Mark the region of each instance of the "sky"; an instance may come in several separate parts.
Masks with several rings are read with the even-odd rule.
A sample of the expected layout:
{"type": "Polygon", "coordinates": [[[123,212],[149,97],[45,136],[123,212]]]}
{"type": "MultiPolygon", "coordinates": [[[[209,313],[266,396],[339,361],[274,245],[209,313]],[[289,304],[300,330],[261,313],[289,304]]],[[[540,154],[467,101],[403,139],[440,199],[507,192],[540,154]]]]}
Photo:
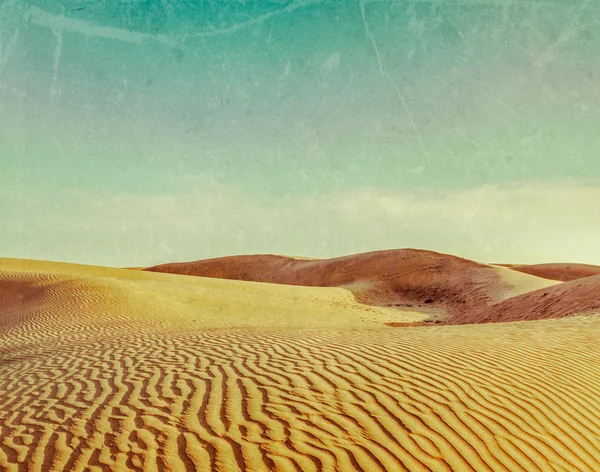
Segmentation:
{"type": "Polygon", "coordinates": [[[269,253],[329,257],[381,249],[417,247],[489,262],[537,263],[550,261],[600,263],[600,3],[583,0],[284,0],[261,1],[105,0],[101,1],[0,0],[0,256],[119,266],[137,266],[239,254],[269,253]]]}

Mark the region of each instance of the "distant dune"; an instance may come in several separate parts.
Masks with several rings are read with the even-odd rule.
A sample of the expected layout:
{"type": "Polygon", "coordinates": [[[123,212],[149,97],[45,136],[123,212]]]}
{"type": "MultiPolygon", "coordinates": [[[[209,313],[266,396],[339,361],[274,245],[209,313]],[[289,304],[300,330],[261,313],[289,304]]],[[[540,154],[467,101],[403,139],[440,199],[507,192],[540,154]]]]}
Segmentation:
{"type": "Polygon", "coordinates": [[[550,263],[546,264],[527,265],[509,264],[498,264],[510,268],[513,270],[548,279],[565,282],[591,276],[600,275],[600,266],[581,264],[557,263],[550,263]]]}
{"type": "Polygon", "coordinates": [[[148,268],[147,271],[251,281],[308,286],[331,287],[343,287],[353,292],[357,300],[363,303],[376,306],[391,306],[428,313],[434,320],[461,313],[470,312],[522,293],[552,285],[550,281],[510,270],[431,251],[408,249],[399,249],[366,253],[331,259],[301,260],[285,256],[269,255],[232,256],[185,263],[171,263],[148,268]]]}
{"type": "Polygon", "coordinates": [[[249,256],[174,266],[173,271],[213,269],[213,278],[146,271],[0,258],[0,470],[13,471],[353,471],[560,471],[597,472],[600,468],[600,276],[559,283],[512,270],[425,251],[404,250],[311,261],[274,256],[249,256]],[[445,312],[447,325],[424,325],[430,304],[445,312]],[[264,278],[271,274],[277,284],[214,277],[264,278]],[[415,307],[375,306],[363,303],[396,305],[405,302],[415,307]],[[521,319],[535,321],[491,323],[521,319]],[[390,327],[414,323],[415,327],[390,327]]]}
{"type": "Polygon", "coordinates": [[[537,320],[566,317],[570,315],[600,313],[600,276],[592,276],[563,283],[510,298],[480,310],[459,315],[449,321],[453,324],[482,323],[537,320]]]}

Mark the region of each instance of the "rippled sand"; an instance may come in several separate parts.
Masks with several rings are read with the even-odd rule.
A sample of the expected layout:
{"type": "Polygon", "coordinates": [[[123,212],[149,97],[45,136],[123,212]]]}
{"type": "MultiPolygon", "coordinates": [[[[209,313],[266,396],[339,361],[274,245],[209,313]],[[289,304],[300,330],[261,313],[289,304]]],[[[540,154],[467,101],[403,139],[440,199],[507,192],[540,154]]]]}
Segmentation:
{"type": "Polygon", "coordinates": [[[192,470],[249,471],[376,470],[399,471],[599,471],[600,461],[600,315],[515,323],[391,328],[384,323],[421,321],[426,315],[358,304],[350,292],[340,288],[297,287],[29,261],[0,260],[0,471],[105,470],[181,471],[192,470]]]}

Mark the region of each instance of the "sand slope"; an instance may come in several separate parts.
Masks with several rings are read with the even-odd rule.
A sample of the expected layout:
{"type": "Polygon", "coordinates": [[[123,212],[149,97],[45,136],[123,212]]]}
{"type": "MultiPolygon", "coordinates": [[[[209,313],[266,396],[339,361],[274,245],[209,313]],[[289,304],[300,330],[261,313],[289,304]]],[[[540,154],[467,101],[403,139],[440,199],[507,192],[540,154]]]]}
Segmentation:
{"type": "Polygon", "coordinates": [[[445,321],[452,324],[488,323],[535,320],[558,318],[577,314],[600,313],[600,276],[592,276],[548,287],[513,297],[482,309],[455,315],[445,321]]]}
{"type": "Polygon", "coordinates": [[[203,260],[193,262],[164,264],[146,269],[148,271],[297,285],[327,287],[343,287],[352,291],[359,302],[376,306],[393,306],[403,309],[415,309],[438,317],[456,312],[472,311],[510,297],[553,284],[553,282],[505,268],[480,263],[437,252],[412,249],[400,249],[365,253],[331,259],[303,260],[277,255],[236,256],[203,260]]]}
{"type": "Polygon", "coordinates": [[[513,270],[543,278],[565,282],[591,276],[600,275],[600,266],[583,264],[557,263],[550,263],[546,264],[525,265],[507,264],[499,264],[502,266],[508,267],[513,270]]]}
{"type": "MultiPolygon", "coordinates": [[[[62,329],[79,330],[69,323],[79,323],[92,310],[103,310],[103,314],[114,316],[132,323],[141,323],[151,326],[187,326],[191,321],[201,328],[237,327],[324,328],[363,329],[391,321],[408,322],[425,320],[428,316],[415,312],[404,312],[382,307],[368,307],[358,303],[349,291],[339,288],[323,288],[291,286],[183,276],[68,264],[0,259],[0,308],[3,312],[0,322],[0,333],[29,325],[38,332],[44,323],[59,322],[65,325],[62,329]],[[48,316],[49,312],[60,313],[60,317],[48,316]],[[84,309],[80,314],[76,308],[81,305],[84,309]]],[[[107,321],[100,317],[94,324],[107,321]]]]}
{"type": "Polygon", "coordinates": [[[383,323],[390,310],[361,306],[343,289],[294,287],[29,261],[0,260],[0,470],[16,471],[109,470],[170,471],[316,471],[320,470],[467,471],[600,471],[600,316],[581,316],[554,320],[481,325],[390,328],[383,323]],[[321,320],[342,314],[334,324],[321,320]]]}

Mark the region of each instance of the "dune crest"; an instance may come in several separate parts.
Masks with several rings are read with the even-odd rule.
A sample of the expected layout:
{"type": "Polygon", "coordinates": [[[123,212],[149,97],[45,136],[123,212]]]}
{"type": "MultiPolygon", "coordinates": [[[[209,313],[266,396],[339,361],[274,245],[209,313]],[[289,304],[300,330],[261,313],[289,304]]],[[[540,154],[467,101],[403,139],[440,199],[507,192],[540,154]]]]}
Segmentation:
{"type": "Polygon", "coordinates": [[[498,264],[507,267],[513,270],[543,278],[553,280],[565,282],[591,276],[600,275],[600,266],[583,264],[559,263],[550,263],[546,264],[523,265],[513,264],[498,264]]]}

